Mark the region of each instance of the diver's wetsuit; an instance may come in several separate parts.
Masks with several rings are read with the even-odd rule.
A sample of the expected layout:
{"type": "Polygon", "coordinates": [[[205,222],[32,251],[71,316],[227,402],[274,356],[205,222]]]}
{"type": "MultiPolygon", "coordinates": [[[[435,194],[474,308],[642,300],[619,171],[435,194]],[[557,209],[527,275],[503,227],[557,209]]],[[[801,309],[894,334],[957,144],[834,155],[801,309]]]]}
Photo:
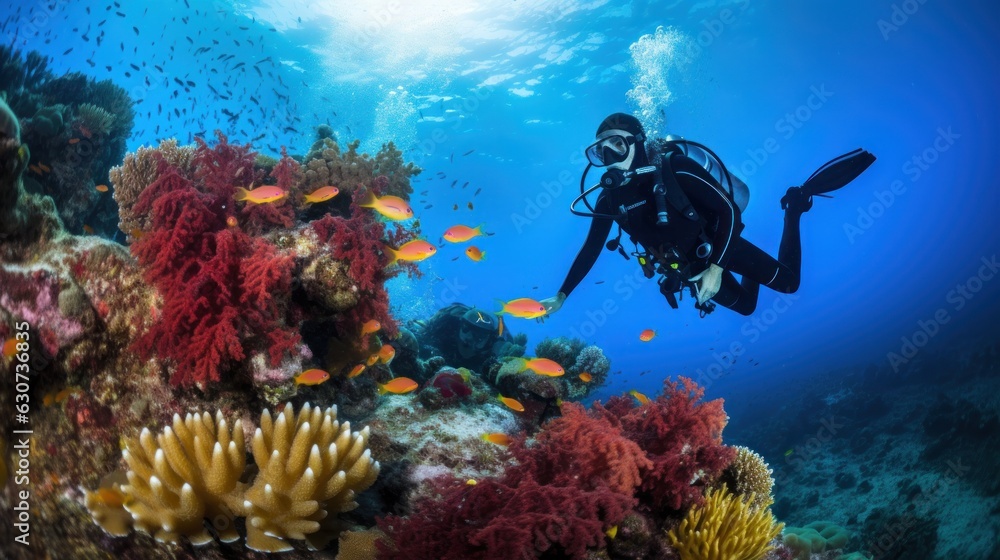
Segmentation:
{"type": "MultiPolygon", "coordinates": [[[[687,219],[668,203],[669,224],[660,228],[656,224],[656,205],[652,190],[653,174],[640,175],[624,187],[602,191],[594,208],[596,214],[618,214],[618,209],[627,209],[626,213],[617,219],[594,217],[584,243],[559,291],[567,295],[579,284],[595,263],[615,221],[637,243],[647,250],[661,252],[672,245],[691,262],[694,275],[713,263],[724,269],[720,290],[712,299],[717,303],[744,315],[750,315],[756,307],[760,283],[779,292],[794,293],[799,285],[801,259],[799,228],[800,212],[786,211],[778,261],[740,236],[743,226],[739,209],[716,179],[694,160],[680,153],[673,153],[670,162],[676,180],[702,219],[697,221],[687,219]],[[697,259],[695,249],[705,241],[710,242],[713,249],[707,259],[697,259]],[[743,280],[738,282],[732,273],[740,274],[743,280]]],[[[662,173],[669,173],[664,165],[662,173]]]]}

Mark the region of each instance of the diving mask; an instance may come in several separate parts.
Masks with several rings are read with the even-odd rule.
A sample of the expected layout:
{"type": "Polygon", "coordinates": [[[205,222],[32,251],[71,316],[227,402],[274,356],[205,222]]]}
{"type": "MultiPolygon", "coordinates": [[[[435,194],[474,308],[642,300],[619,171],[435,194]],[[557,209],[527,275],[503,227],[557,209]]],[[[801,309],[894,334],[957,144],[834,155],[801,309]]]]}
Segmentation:
{"type": "Polygon", "coordinates": [[[584,151],[589,162],[596,167],[604,167],[625,161],[628,157],[632,145],[637,142],[634,136],[627,137],[615,134],[598,140],[584,151]]]}

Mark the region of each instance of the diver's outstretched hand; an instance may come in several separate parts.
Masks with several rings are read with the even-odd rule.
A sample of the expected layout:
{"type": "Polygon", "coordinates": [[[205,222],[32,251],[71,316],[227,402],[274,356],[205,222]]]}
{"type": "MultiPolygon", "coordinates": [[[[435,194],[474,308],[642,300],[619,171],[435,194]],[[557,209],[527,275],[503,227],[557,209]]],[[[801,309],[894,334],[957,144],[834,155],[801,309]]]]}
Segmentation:
{"type": "Polygon", "coordinates": [[[697,292],[697,300],[699,304],[703,304],[715,296],[721,287],[722,274],[725,270],[714,264],[710,264],[708,268],[697,278],[698,284],[696,284],[697,292]]]}
{"type": "Polygon", "coordinates": [[[560,309],[567,296],[567,295],[559,291],[555,296],[538,301],[545,307],[546,315],[538,318],[538,322],[544,322],[545,317],[554,313],[560,309]]]}

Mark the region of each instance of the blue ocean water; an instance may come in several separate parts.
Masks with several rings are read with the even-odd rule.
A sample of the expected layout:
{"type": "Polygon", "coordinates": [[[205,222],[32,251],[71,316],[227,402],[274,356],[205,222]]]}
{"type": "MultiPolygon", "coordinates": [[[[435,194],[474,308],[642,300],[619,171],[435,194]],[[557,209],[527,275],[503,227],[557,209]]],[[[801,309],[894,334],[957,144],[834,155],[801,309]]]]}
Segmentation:
{"type": "MultiPolygon", "coordinates": [[[[113,79],[138,101],[129,151],[173,136],[185,143],[218,129],[268,155],[308,151],[317,124],[330,123],[339,139],[358,139],[370,154],[390,140],[424,170],[414,184],[413,208],[432,241],[454,224],[483,225],[493,235],[476,241],[487,257],[476,264],[451,244],[420,265],[424,278],[394,280],[389,291],[400,319],[423,319],[454,301],[497,311],[497,300],[553,297],[585,238],[589,220],[569,214],[585,163],[583,153],[603,117],[619,111],[637,114],[651,133],[680,135],[709,145],[751,189],[743,236],[775,256],[783,225],[778,199],[829,159],[861,146],[878,156],[875,165],[831,199],[819,199],[802,220],[802,283],[792,296],[762,289],[756,312],[747,318],[722,308],[702,318],[688,297],[671,310],[653,282],[642,278],[636,263],[607,250],[560,310],[543,322],[509,319],[508,328],[529,335],[529,348],[547,336],[576,336],[603,348],[615,372],[593,398],[601,399],[633,389],[654,395],[666,376],[689,375],[707,387],[708,397],[724,397],[733,422],[781,413],[771,395],[818,376],[835,387],[837,373],[875,367],[903,381],[926,356],[997,337],[999,305],[996,152],[998,142],[997,7],[987,1],[888,0],[793,3],[752,1],[573,1],[444,3],[434,0],[367,2],[172,0],[155,3],[87,1],[9,5],[1,12],[3,43],[52,56],[51,69],[113,79]],[[650,343],[638,340],[644,328],[657,331],[650,343]]],[[[920,373],[943,381],[951,371],[920,373]]]]}

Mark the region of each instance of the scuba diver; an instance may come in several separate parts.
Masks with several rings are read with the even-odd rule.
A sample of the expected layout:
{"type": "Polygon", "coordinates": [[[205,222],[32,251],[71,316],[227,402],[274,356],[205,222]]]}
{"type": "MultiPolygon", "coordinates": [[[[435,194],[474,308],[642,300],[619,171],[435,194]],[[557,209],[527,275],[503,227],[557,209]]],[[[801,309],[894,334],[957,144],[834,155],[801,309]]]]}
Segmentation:
{"type": "Polygon", "coordinates": [[[555,312],[595,264],[603,246],[630,259],[620,240],[624,231],[636,247],[631,255],[636,257],[647,279],[659,274],[658,285],[671,307],[689,290],[702,317],[714,310],[716,303],[747,316],[756,309],[760,284],[782,293],[793,293],[799,288],[801,261],[799,225],[801,215],[812,207],[814,196],[823,196],[846,185],[863,172],[876,158],[861,148],[837,158],[818,169],[802,186],[789,188],[780,201],[784,214],[784,226],[777,260],[742,237],[742,214],[750,195],[744,182],[731,174],[719,158],[705,145],[675,137],[653,140],[648,147],[642,124],[633,116],[617,112],[603,120],[596,132],[596,142],[586,149],[588,165],[581,178],[580,194],[569,207],[574,214],[593,218],[587,237],[556,296],[541,301],[549,313],[555,312]],[[584,183],[590,167],[607,167],[599,184],[585,190],[584,183]],[[598,188],[602,189],[593,207],[586,197],[598,188]],[[618,236],[605,243],[614,224],[618,225],[618,236]],[[589,212],[576,209],[582,200],[589,212]]]}
{"type": "Polygon", "coordinates": [[[488,361],[503,355],[513,344],[513,340],[502,319],[495,314],[459,303],[455,303],[439,311],[429,321],[418,323],[414,334],[420,342],[422,358],[426,359],[435,356],[443,357],[447,365],[454,367],[464,367],[480,372],[488,361]]]}

